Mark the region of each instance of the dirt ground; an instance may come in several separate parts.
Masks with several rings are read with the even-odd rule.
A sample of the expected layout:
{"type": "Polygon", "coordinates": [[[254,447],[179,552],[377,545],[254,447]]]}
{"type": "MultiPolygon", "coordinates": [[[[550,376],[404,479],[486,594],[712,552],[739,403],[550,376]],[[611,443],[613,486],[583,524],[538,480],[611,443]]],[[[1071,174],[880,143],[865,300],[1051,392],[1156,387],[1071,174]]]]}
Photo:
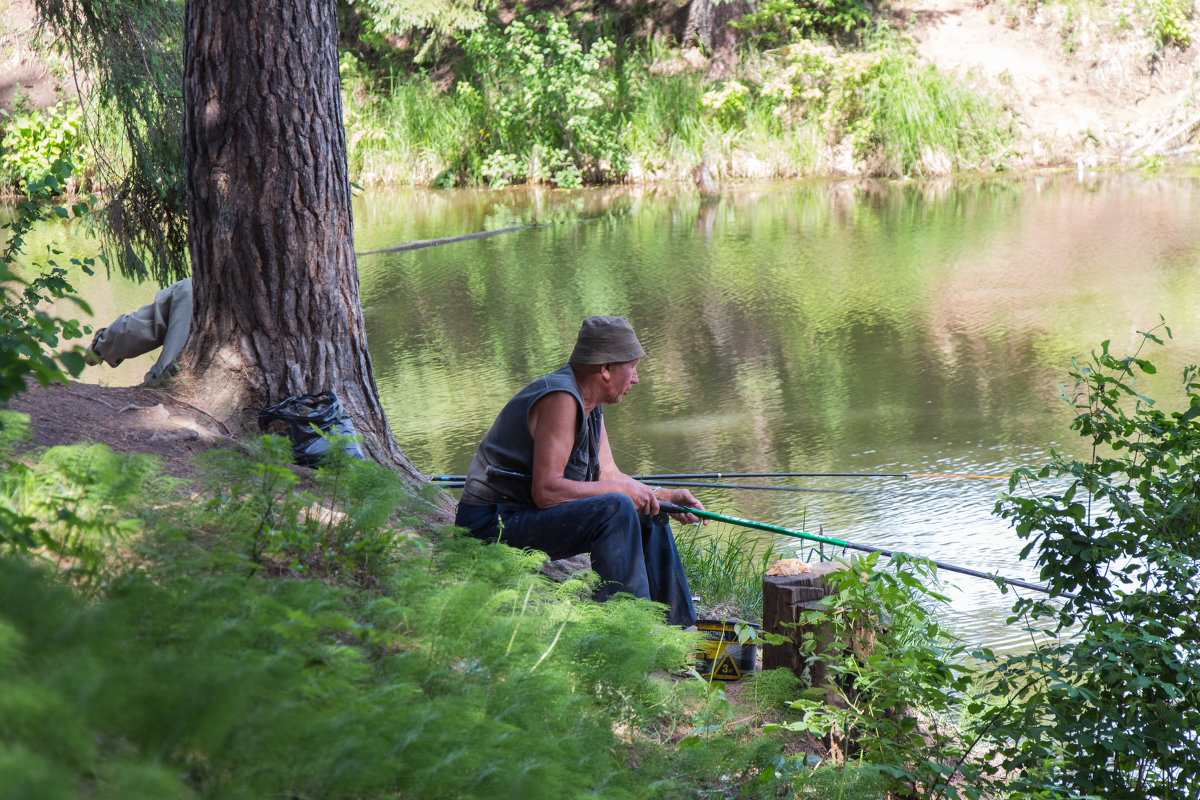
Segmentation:
{"type": "Polygon", "coordinates": [[[105,443],[117,452],[154,454],[162,458],[165,473],[175,477],[187,478],[193,476],[192,457],[208,448],[232,443],[231,432],[217,420],[161,388],[111,387],[73,382],[44,388],[36,385],[10,401],[9,408],[30,416],[33,433],[32,446],[39,448],[81,442],[105,443]]]}
{"type": "MultiPolygon", "coordinates": [[[[1193,157],[1200,120],[1193,87],[1196,49],[1169,49],[1157,60],[1149,59],[1147,37],[1131,31],[1119,37],[1095,27],[1070,26],[1053,4],[1030,13],[1020,4],[998,0],[895,0],[891,7],[895,19],[913,38],[921,57],[958,79],[1003,98],[1016,117],[1020,139],[1015,166],[1034,167],[1072,165],[1080,168],[1138,162],[1147,158],[1181,159],[1193,157]]],[[[170,474],[187,475],[192,454],[228,440],[232,432],[203,412],[162,389],[121,388],[74,382],[68,386],[36,387],[10,403],[13,408],[32,415],[36,446],[88,440],[109,443],[115,450],[156,453],[164,458],[170,474]]],[[[0,31],[0,106],[19,90],[39,106],[50,103],[62,80],[38,60],[26,43],[35,28],[31,0],[0,0],[5,22],[0,31]]]]}

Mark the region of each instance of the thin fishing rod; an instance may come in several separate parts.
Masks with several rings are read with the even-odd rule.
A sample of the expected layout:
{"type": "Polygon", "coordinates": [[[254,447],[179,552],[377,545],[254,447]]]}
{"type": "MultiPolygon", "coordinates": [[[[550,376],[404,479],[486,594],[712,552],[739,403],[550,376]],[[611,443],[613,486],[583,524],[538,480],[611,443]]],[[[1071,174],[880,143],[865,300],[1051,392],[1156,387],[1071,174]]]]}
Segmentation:
{"type": "MultiPolygon", "coordinates": [[[[891,557],[896,551],[868,546],[764,523],[757,522],[678,505],[669,502],[659,501],[660,509],[670,514],[691,514],[698,517],[817,542],[845,548],[868,552],[875,552],[891,557]]],[[[1049,587],[1004,577],[929,559],[925,559],[939,568],[948,571],[1051,594],[1049,587]]],[[[1074,595],[1062,594],[1057,597],[1073,599],[1074,595]]]]}
{"type": "MultiPolygon", "coordinates": [[[[909,478],[908,474],[838,473],[766,473],[735,472],[733,473],[681,473],[632,475],[631,478],[641,481],[687,480],[735,478],[809,477],[878,477],[909,478]]],[[[430,475],[425,478],[433,482],[466,480],[466,475],[430,475]]],[[[507,474],[506,471],[491,468],[497,474],[507,474]]],[[[517,477],[516,472],[507,477],[517,477]]]]}
{"type": "Polygon", "coordinates": [[[866,477],[909,478],[909,474],[899,473],[858,473],[812,472],[805,473],[795,472],[717,472],[713,473],[671,473],[638,475],[630,476],[637,480],[643,480],[654,481],[676,479],[682,480],[695,479],[706,479],[721,480],[725,478],[821,477],[866,477]]]}
{"type": "MultiPolygon", "coordinates": [[[[852,494],[861,494],[865,492],[857,490],[843,490],[797,487],[783,486],[749,485],[700,482],[674,481],[656,481],[657,485],[665,486],[747,490],[758,490],[821,493],[852,494]]],[[[452,489],[460,489],[465,487],[465,479],[453,479],[455,476],[436,476],[441,479],[435,481],[440,487],[452,489]]]]}
{"type": "MultiPolygon", "coordinates": [[[[720,483],[665,480],[655,480],[656,484],[663,486],[713,488],[801,492],[851,494],[861,494],[865,492],[857,490],[843,490],[782,486],[732,484],[720,483]]],[[[637,480],[646,480],[640,476],[630,476],[637,480]]]]}
{"type": "MultiPolygon", "coordinates": [[[[878,473],[858,473],[816,472],[810,473],[760,472],[744,472],[718,473],[673,473],[632,475],[633,479],[641,481],[692,480],[721,480],[725,478],[772,478],[795,477],[843,477],[866,478],[946,478],[1007,480],[1009,476],[1003,475],[948,474],[878,473]]],[[[452,482],[465,480],[466,475],[432,475],[425,478],[432,482],[452,482]]],[[[725,487],[729,488],[777,488],[775,487],[725,487]]],[[[693,485],[691,484],[670,484],[674,485],[693,485]]],[[[707,486],[711,484],[695,484],[707,486]]]]}
{"type": "MultiPolygon", "coordinates": [[[[655,482],[665,486],[757,490],[851,494],[858,494],[862,492],[852,490],[817,489],[813,488],[746,485],[700,482],[676,481],[671,480],[659,481],[655,482]]],[[[463,488],[466,476],[427,476],[428,480],[439,483],[447,488],[463,488]]],[[[486,470],[488,474],[524,480],[531,480],[531,476],[524,473],[520,473],[489,466],[486,470]]],[[[649,476],[630,476],[635,480],[646,480],[649,476]]]]}
{"type": "Polygon", "coordinates": [[[783,477],[842,477],[897,478],[905,479],[916,478],[960,478],[983,479],[1006,479],[1010,476],[1000,475],[945,474],[881,473],[854,473],[820,472],[808,473],[764,472],[762,473],[676,473],[652,475],[636,475],[632,477],[638,480],[656,481],[670,479],[711,479],[720,480],[724,478],[760,478],[783,477]]]}
{"type": "MultiPolygon", "coordinates": [[[[868,546],[769,524],[744,519],[679,505],[659,500],[660,510],[670,514],[691,514],[701,518],[724,522],[740,526],[865,552],[876,552],[891,557],[898,552],[885,549],[868,546]]],[[[930,559],[925,559],[939,568],[947,571],[1046,593],[1053,594],[1048,587],[967,568],[930,559]]],[[[487,473],[522,480],[531,480],[531,475],[488,466],[487,473]]],[[[1064,593],[1055,596],[1067,599],[1074,599],[1075,595],[1064,593]]]]}

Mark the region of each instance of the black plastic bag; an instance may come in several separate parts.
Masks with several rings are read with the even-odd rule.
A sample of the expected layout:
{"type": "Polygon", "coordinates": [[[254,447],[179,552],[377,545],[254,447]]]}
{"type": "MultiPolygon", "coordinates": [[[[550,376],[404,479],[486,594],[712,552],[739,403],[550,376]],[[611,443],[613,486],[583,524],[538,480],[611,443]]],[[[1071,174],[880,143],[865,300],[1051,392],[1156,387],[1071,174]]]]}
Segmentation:
{"type": "MultiPolygon", "coordinates": [[[[350,419],[345,415],[334,391],[330,390],[316,394],[295,395],[257,413],[258,426],[262,432],[278,432],[279,424],[285,426],[287,435],[291,442],[295,463],[305,466],[314,466],[320,463],[329,453],[333,445],[325,436],[336,435],[357,437],[357,433],[350,419]]],[[[364,456],[357,440],[343,443],[343,450],[348,457],[363,460],[364,456]]]]}

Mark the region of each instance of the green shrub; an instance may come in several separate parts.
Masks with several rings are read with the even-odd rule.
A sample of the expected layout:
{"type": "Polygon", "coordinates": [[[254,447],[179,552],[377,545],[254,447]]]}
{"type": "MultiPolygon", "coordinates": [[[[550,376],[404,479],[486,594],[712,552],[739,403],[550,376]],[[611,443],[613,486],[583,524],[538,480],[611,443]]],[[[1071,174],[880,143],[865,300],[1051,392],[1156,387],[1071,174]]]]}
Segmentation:
{"type": "MultiPolygon", "coordinates": [[[[66,278],[67,272],[51,258],[47,259],[44,272],[30,280],[17,275],[17,261],[24,251],[25,237],[34,226],[42,221],[89,213],[89,202],[78,202],[70,209],[53,203],[53,198],[61,192],[73,168],[68,161],[58,158],[44,176],[29,182],[26,187],[28,197],[18,202],[14,219],[4,226],[9,233],[0,258],[0,404],[26,389],[26,376],[31,376],[44,386],[80,374],[85,366],[83,347],[58,350],[60,340],[80,339],[91,330],[76,320],[57,317],[47,311],[43,304],[61,300],[70,301],[90,315],[90,308],[77,296],[66,278]]],[[[73,265],[91,275],[93,260],[71,259],[73,265]]]]}
{"type": "Polygon", "coordinates": [[[1151,0],[1149,12],[1151,22],[1149,31],[1159,51],[1171,46],[1186,50],[1191,44],[1190,18],[1193,5],[1179,0],[1151,0]]]}
{"type": "Polygon", "coordinates": [[[744,121],[751,98],[749,88],[737,80],[728,80],[718,87],[708,91],[701,97],[701,106],[713,115],[718,123],[724,127],[729,128],[740,126],[744,121]]]}
{"type": "Polygon", "coordinates": [[[782,727],[834,739],[845,753],[856,753],[864,770],[877,773],[898,796],[956,797],[964,779],[967,787],[976,783],[979,767],[971,762],[972,744],[962,739],[955,723],[958,703],[973,686],[973,669],[964,664],[965,649],[940,624],[935,613],[948,599],[929,587],[936,585],[934,566],[897,554],[890,559],[894,570],[878,570],[879,552],[850,560],[843,569],[829,574],[830,592],[817,610],[801,613],[800,622],[808,627],[800,646],[808,657],[822,660],[842,703],[826,704],[823,700],[799,699],[791,704],[801,718],[782,727]],[[811,631],[828,630],[828,640],[821,640],[811,631]]]}
{"type": "Polygon", "coordinates": [[[136,515],[137,504],[149,496],[165,496],[168,487],[157,477],[157,459],[147,455],[116,454],[103,444],[51,447],[31,463],[28,457],[17,458],[12,452],[13,446],[23,440],[28,430],[28,418],[5,411],[1,420],[6,434],[0,444],[0,463],[5,467],[0,479],[0,554],[47,564],[79,585],[103,584],[114,549],[141,528],[136,515]]]}
{"type": "Polygon", "coordinates": [[[462,89],[459,94],[477,105],[480,128],[472,145],[487,168],[480,173],[495,184],[520,180],[550,181],[560,174],[570,183],[570,172],[563,172],[568,165],[593,180],[622,176],[627,169],[627,153],[618,145],[622,127],[620,86],[625,82],[621,61],[614,59],[615,44],[602,36],[585,43],[561,16],[544,13],[521,16],[503,29],[488,26],[475,29],[463,43],[469,57],[471,89],[462,89]]]}
{"type": "MultiPolygon", "coordinates": [[[[588,581],[553,584],[537,572],[545,556],[447,535],[435,544],[412,533],[391,536],[374,528],[393,525],[390,482],[377,475],[326,474],[310,492],[318,506],[356,516],[362,539],[387,539],[392,557],[375,566],[370,586],[344,568],[323,573],[262,569],[244,550],[267,518],[275,530],[306,515],[285,508],[308,502],[277,470],[277,443],[268,440],[257,453],[213,455],[207,467],[229,466],[231,489],[214,504],[201,498],[143,511],[145,533],[125,541],[100,592],[85,596],[43,570],[0,555],[0,786],[21,796],[123,798],[248,797],[653,798],[702,797],[714,786],[726,794],[773,790],[788,771],[777,739],[739,732],[712,704],[680,748],[659,739],[661,726],[673,729],[686,722],[696,691],[658,676],[682,670],[692,636],[664,625],[662,607],[629,597],[593,604],[588,581]]],[[[29,509],[41,527],[53,519],[50,502],[29,509]]],[[[68,495],[81,473],[67,469],[60,478],[68,495]]],[[[112,497],[109,503],[121,512],[134,508],[131,500],[112,497]]]]}
{"type": "Polygon", "coordinates": [[[397,533],[387,524],[393,516],[422,504],[408,492],[397,472],[347,456],[337,437],[332,438],[329,457],[318,471],[312,489],[302,489],[299,476],[292,467],[293,455],[289,439],[269,435],[249,446],[249,453],[217,448],[198,456],[197,463],[209,492],[208,507],[212,509],[215,521],[231,542],[241,546],[251,564],[324,579],[346,578],[360,585],[373,585],[389,570],[396,555],[397,533]]]}
{"type": "Polygon", "coordinates": [[[815,36],[835,36],[862,32],[871,25],[876,5],[862,0],[764,0],[734,25],[748,32],[752,41],[772,46],[815,36]]]}
{"type": "MultiPolygon", "coordinates": [[[[1093,458],[1081,462],[1056,453],[1042,469],[1016,471],[996,513],[1012,521],[1019,537],[1029,540],[1022,557],[1034,551],[1042,578],[1058,593],[1074,596],[1060,606],[1022,600],[1013,611],[1028,623],[1052,622],[1046,643],[1035,651],[999,658],[988,702],[977,705],[980,733],[996,741],[995,763],[1007,774],[1005,786],[1018,791],[1123,798],[1176,798],[1200,785],[1200,760],[1196,756],[1196,731],[1200,729],[1200,618],[1194,598],[1200,577],[1200,470],[1200,374],[1195,366],[1184,369],[1177,411],[1161,410],[1136,387],[1138,376],[1155,373],[1153,363],[1137,354],[1118,358],[1105,341],[1087,363],[1072,361],[1073,390],[1062,394],[1076,414],[1071,427],[1092,447],[1093,458]],[[1029,481],[1031,497],[1014,493],[1020,483],[1029,481]]],[[[1164,342],[1153,330],[1142,334],[1143,344],[1164,342]]]]}
{"type": "Polygon", "coordinates": [[[60,159],[72,162],[73,168],[69,176],[77,184],[87,172],[87,148],[78,147],[82,114],[81,108],[55,105],[48,108],[13,112],[0,108],[0,113],[4,118],[4,134],[0,142],[0,180],[25,192],[28,183],[50,172],[53,164],[60,159]]]}

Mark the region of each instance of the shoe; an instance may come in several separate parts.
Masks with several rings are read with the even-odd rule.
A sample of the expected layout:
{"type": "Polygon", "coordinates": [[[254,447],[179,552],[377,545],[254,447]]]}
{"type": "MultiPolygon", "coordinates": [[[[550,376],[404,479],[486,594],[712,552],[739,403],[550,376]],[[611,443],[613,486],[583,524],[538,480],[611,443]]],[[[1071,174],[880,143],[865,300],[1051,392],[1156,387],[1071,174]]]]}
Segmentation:
{"type": "Polygon", "coordinates": [[[106,328],[100,328],[95,334],[90,344],[86,350],[85,357],[85,363],[89,366],[95,366],[99,364],[102,359],[97,350],[97,345],[100,338],[106,330],[106,328]]]}

